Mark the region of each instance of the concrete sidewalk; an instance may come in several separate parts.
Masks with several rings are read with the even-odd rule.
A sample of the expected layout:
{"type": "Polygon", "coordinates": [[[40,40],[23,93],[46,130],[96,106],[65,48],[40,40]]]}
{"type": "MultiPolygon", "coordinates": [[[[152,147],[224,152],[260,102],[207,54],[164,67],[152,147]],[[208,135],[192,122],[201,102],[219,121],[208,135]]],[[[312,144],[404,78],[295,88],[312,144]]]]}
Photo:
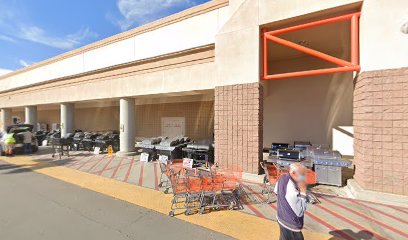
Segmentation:
{"type": "MultiPolygon", "coordinates": [[[[406,230],[408,226],[408,208],[399,207],[326,195],[319,195],[322,204],[309,205],[305,220],[305,229],[315,232],[319,232],[330,235],[347,239],[403,239],[408,237],[406,230]]],[[[30,162],[29,168],[43,170],[38,166],[45,165],[62,166],[66,169],[89,173],[95,176],[101,176],[106,180],[111,179],[142,187],[143,193],[143,198],[152,194],[145,192],[149,188],[153,190],[159,190],[158,183],[160,174],[158,166],[154,163],[141,163],[137,157],[128,158],[108,157],[104,155],[96,156],[90,153],[82,152],[74,152],[71,157],[60,160],[54,160],[46,153],[37,155],[25,160],[30,162]]],[[[257,221],[266,219],[275,220],[276,210],[276,203],[266,204],[265,197],[261,193],[262,185],[243,181],[241,184],[246,193],[244,197],[245,208],[240,213],[229,211],[214,212],[197,217],[201,219],[221,214],[240,214],[243,218],[247,218],[243,214],[257,217],[257,221]]],[[[160,198],[168,199],[167,206],[170,202],[170,195],[166,195],[156,191],[151,191],[160,198]]],[[[186,221],[195,220],[197,216],[188,216],[186,221]]],[[[168,214],[169,206],[163,209],[163,213],[168,214]]],[[[13,162],[20,158],[9,158],[13,162]]],[[[72,179],[64,178],[65,181],[72,182],[72,179]]],[[[258,230],[264,232],[263,228],[258,230]]]]}

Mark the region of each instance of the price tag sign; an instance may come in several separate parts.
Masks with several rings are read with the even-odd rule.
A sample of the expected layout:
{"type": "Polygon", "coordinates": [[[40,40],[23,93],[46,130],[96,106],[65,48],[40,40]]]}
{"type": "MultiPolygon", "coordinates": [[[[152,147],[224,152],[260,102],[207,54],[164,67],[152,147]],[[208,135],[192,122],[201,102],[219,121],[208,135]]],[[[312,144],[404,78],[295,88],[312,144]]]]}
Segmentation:
{"type": "Polygon", "coordinates": [[[95,155],[99,155],[100,153],[100,147],[95,147],[94,149],[94,153],[95,155]]]}
{"type": "Polygon", "coordinates": [[[186,168],[192,168],[193,166],[193,159],[185,158],[183,158],[183,167],[186,168]]]}
{"type": "Polygon", "coordinates": [[[159,160],[162,164],[163,163],[167,165],[168,160],[168,156],[164,155],[159,155],[159,160]]]}
{"type": "Polygon", "coordinates": [[[149,156],[149,154],[144,152],[142,154],[141,152],[140,161],[143,162],[148,162],[149,156]]]}

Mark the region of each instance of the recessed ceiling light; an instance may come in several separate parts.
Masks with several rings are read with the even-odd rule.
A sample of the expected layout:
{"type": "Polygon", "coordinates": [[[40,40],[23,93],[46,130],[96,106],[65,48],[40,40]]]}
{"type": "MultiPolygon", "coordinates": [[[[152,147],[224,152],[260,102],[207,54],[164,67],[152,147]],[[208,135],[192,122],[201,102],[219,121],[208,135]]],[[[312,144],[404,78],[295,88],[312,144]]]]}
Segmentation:
{"type": "Polygon", "coordinates": [[[408,34],[408,22],[407,22],[401,26],[401,32],[405,34],[408,34]]]}

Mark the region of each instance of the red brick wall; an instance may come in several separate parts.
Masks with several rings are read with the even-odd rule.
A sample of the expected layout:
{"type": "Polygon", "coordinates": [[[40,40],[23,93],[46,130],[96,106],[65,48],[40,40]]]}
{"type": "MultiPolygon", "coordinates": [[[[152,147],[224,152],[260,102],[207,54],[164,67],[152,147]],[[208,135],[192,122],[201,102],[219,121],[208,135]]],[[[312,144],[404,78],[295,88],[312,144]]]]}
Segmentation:
{"type": "Polygon", "coordinates": [[[365,72],[361,74],[356,81],[354,93],[354,144],[356,172],[354,177],[359,184],[365,189],[397,194],[408,195],[408,68],[399,69],[365,72]]]}
{"type": "Polygon", "coordinates": [[[245,84],[228,86],[215,87],[215,103],[214,107],[215,111],[214,132],[215,130],[215,157],[216,161],[231,168],[236,167],[242,168],[243,172],[258,173],[259,169],[259,162],[262,157],[262,119],[263,99],[262,86],[258,83],[245,84]]]}

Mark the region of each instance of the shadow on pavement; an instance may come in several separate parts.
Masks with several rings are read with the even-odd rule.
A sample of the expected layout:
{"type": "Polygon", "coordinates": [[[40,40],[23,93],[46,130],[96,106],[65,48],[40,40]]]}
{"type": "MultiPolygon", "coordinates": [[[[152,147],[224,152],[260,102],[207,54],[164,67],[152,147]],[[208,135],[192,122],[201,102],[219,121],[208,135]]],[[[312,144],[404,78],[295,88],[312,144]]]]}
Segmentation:
{"type": "Polygon", "coordinates": [[[16,158],[16,162],[19,157],[29,156],[33,158],[32,161],[36,162],[36,164],[27,165],[5,164],[7,163],[0,164],[0,171],[4,174],[15,174],[29,172],[41,169],[59,166],[63,166],[71,163],[75,161],[74,158],[80,156],[84,157],[92,155],[91,153],[78,153],[71,156],[65,156],[61,159],[56,158],[52,158],[51,155],[53,151],[50,147],[41,147],[38,152],[33,154],[27,155],[17,155],[9,158],[16,158]]]}
{"type": "Polygon", "coordinates": [[[342,239],[346,237],[346,236],[350,236],[349,238],[355,239],[358,240],[368,240],[375,239],[372,233],[368,231],[362,230],[358,232],[354,232],[353,230],[349,229],[342,229],[344,230],[339,230],[331,231],[328,233],[334,236],[333,238],[330,238],[330,240],[334,240],[340,238],[342,239]]]}

